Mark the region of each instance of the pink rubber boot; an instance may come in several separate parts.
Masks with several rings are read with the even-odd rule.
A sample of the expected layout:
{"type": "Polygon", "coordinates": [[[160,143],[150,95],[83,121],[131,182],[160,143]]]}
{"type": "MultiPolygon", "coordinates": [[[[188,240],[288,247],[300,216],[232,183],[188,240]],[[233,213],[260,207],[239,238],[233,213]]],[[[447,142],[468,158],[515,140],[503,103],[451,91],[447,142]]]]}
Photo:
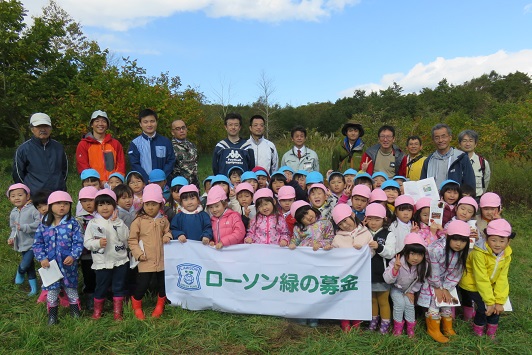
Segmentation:
{"type": "Polygon", "coordinates": [[[473,323],[472,325],[473,333],[477,336],[482,337],[484,334],[484,326],[480,326],[473,323]]]}

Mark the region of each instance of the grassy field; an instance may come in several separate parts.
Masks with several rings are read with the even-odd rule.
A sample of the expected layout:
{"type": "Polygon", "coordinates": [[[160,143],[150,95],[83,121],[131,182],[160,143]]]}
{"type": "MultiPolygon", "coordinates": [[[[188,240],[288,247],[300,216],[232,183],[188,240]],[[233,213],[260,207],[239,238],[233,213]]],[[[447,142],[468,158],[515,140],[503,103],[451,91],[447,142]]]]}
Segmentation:
{"type": "MultiPolygon", "coordinates": [[[[168,307],[161,319],[136,320],[130,309],[126,309],[124,322],[113,322],[109,301],[106,305],[106,313],[100,321],[91,320],[87,314],[80,320],[72,320],[64,308],[60,310],[60,325],[53,327],[47,327],[46,307],[42,304],[36,304],[36,298],[27,298],[28,284],[20,286],[13,283],[16,268],[20,260],[19,254],[10,249],[6,242],[0,243],[0,313],[0,354],[63,354],[77,352],[120,354],[180,353],[193,354],[205,353],[236,354],[274,353],[337,354],[404,353],[428,354],[437,353],[521,354],[530,353],[530,335],[532,331],[531,268],[532,252],[528,239],[532,237],[528,223],[530,210],[514,207],[505,210],[504,214],[517,232],[517,237],[512,243],[514,255],[510,271],[511,299],[515,311],[501,317],[497,343],[485,338],[473,337],[469,325],[460,320],[456,321],[457,336],[448,344],[438,344],[426,335],[423,321],[419,322],[415,338],[384,336],[363,331],[346,334],[342,333],[336,321],[324,321],[315,329],[296,325],[282,318],[248,315],[235,315],[211,311],[193,312],[174,307],[168,307]]],[[[0,152],[0,191],[4,192],[11,183],[11,154],[0,152]]],[[[0,225],[0,232],[6,240],[9,234],[8,218],[11,208],[5,196],[0,203],[0,215],[4,217],[0,225]]],[[[202,157],[200,175],[202,179],[210,172],[209,157],[202,157]]],[[[73,172],[69,178],[69,190],[76,193],[79,189],[79,180],[73,172]]],[[[146,297],[145,302],[145,311],[150,314],[155,304],[154,297],[146,297]]],[[[326,163],[322,162],[322,171],[326,170],[326,163]]],[[[287,149],[280,148],[281,153],[287,149]]]]}

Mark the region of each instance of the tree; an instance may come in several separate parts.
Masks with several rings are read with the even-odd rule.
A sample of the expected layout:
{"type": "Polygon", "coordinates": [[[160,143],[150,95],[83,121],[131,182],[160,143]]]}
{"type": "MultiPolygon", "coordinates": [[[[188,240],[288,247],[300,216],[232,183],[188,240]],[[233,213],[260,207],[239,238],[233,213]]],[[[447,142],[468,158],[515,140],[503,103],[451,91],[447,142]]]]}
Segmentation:
{"type": "Polygon", "coordinates": [[[260,91],[260,95],[257,101],[258,106],[260,111],[264,116],[266,122],[265,133],[266,138],[268,138],[270,129],[269,125],[270,123],[270,115],[276,111],[275,107],[272,103],[272,97],[276,90],[274,85],[274,81],[271,77],[267,76],[265,72],[261,71],[259,79],[257,85],[260,91]]]}

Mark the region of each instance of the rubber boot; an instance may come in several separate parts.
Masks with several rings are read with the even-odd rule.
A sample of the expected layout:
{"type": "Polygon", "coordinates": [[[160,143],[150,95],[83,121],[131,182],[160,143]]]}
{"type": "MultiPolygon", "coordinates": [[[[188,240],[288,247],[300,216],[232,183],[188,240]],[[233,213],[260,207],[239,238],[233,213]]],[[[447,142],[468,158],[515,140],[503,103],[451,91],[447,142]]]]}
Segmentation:
{"type": "Polygon", "coordinates": [[[134,311],[135,317],[140,320],[144,320],[145,318],[144,311],[143,313],[142,306],[142,300],[137,300],[133,297],[131,297],[131,300],[132,308],[134,311]]]}
{"type": "Polygon", "coordinates": [[[70,303],[67,296],[66,297],[66,293],[62,290],[61,292],[60,290],[59,297],[60,305],[63,307],[69,307],[70,303]]]}
{"type": "Polygon", "coordinates": [[[15,280],[15,284],[19,284],[17,285],[23,284],[24,280],[24,275],[19,273],[19,272],[17,269],[15,280]]]}
{"type": "Polygon", "coordinates": [[[352,322],[351,320],[352,330],[353,328],[355,329],[359,329],[362,322],[361,320],[353,320],[352,322]]]}
{"type": "Polygon", "coordinates": [[[47,295],[48,291],[46,290],[42,290],[37,300],[37,303],[43,303],[47,302],[47,295]]]}
{"type": "Polygon", "coordinates": [[[496,332],[498,328],[498,324],[487,324],[487,327],[486,334],[490,339],[494,340],[496,335],[496,332]]]}
{"type": "Polygon", "coordinates": [[[30,279],[28,280],[30,287],[30,292],[26,295],[30,296],[33,296],[37,294],[37,279],[30,279]]]}
{"type": "Polygon", "coordinates": [[[342,331],[345,331],[343,332],[348,333],[351,329],[351,322],[348,320],[341,320],[340,323],[342,331]]]}
{"type": "Polygon", "coordinates": [[[102,315],[105,301],[105,299],[98,299],[94,298],[94,307],[93,312],[92,319],[100,319],[102,315]]]}
{"type": "Polygon", "coordinates": [[[434,340],[440,343],[445,343],[449,342],[449,338],[446,337],[441,333],[440,328],[440,320],[439,318],[435,319],[434,318],[430,316],[426,316],[427,331],[428,335],[432,337],[434,340]]]}
{"type": "Polygon", "coordinates": [[[477,325],[473,322],[472,326],[473,332],[476,336],[481,337],[484,335],[484,328],[483,324],[482,326],[477,325]]]}
{"type": "Polygon", "coordinates": [[[124,297],[113,297],[113,304],[114,320],[119,321],[123,320],[123,311],[124,297]]]}
{"type": "Polygon", "coordinates": [[[48,325],[54,325],[58,323],[58,306],[53,306],[55,307],[48,307],[48,325]]]}
{"type": "Polygon", "coordinates": [[[80,310],[79,300],[78,303],[71,304],[69,305],[71,317],[77,319],[81,317],[80,310]]]}
{"type": "Polygon", "coordinates": [[[447,337],[456,335],[456,333],[453,329],[453,318],[451,317],[443,317],[441,318],[442,328],[442,333],[447,337]]]}
{"type": "MultiPolygon", "coordinates": [[[[380,333],[383,334],[383,335],[388,333],[391,322],[392,321],[385,319],[387,320],[383,319],[381,320],[380,329],[380,333]]],[[[402,332],[402,329],[401,330],[402,332]]]]}
{"type": "Polygon", "coordinates": [[[475,313],[475,309],[472,307],[463,306],[462,308],[463,310],[463,320],[467,322],[471,321],[474,317],[476,312],[475,313]]]}
{"type": "Polygon", "coordinates": [[[372,316],[372,320],[371,321],[368,329],[371,331],[375,331],[377,328],[377,327],[379,320],[379,316],[372,316]]]}
{"type": "Polygon", "coordinates": [[[394,320],[393,334],[394,336],[398,336],[402,335],[403,330],[405,322],[406,321],[403,321],[399,322],[394,320]]]}
{"type": "Polygon", "coordinates": [[[162,296],[164,297],[158,297],[158,298],[155,309],[153,311],[151,316],[155,318],[159,318],[162,314],[164,311],[166,300],[166,296],[162,296]]]}
{"type": "Polygon", "coordinates": [[[406,321],[406,332],[409,338],[414,338],[415,334],[415,330],[416,322],[410,322],[406,321]]]}
{"type": "Polygon", "coordinates": [[[94,295],[93,293],[90,293],[86,294],[86,308],[87,310],[92,312],[94,309],[94,295]]]}

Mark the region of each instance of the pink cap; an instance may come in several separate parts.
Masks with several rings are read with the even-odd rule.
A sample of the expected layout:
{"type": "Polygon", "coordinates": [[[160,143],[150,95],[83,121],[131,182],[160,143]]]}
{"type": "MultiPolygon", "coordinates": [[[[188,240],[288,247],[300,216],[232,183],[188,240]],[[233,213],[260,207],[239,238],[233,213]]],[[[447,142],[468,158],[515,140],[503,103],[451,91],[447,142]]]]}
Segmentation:
{"type": "Polygon", "coordinates": [[[510,224],[504,219],[495,219],[488,223],[486,231],[487,235],[487,236],[491,236],[510,237],[512,236],[512,229],[510,224]]]}
{"type": "Polygon", "coordinates": [[[97,189],[93,186],[85,186],[87,187],[83,187],[79,192],[78,197],[79,200],[84,199],[93,199],[95,198],[97,193],[98,193],[98,189],[97,189]]]}
{"type": "Polygon", "coordinates": [[[6,193],[6,195],[9,199],[9,192],[17,189],[21,189],[25,190],[28,195],[30,194],[30,189],[25,185],[21,183],[17,183],[10,185],[6,193]]]}
{"type": "Polygon", "coordinates": [[[164,203],[165,201],[163,195],[162,189],[159,185],[152,183],[145,186],[143,192],[142,198],[143,202],[151,202],[164,203]]]}
{"type": "Polygon", "coordinates": [[[292,186],[286,185],[280,188],[278,192],[278,200],[282,200],[295,199],[296,195],[295,190],[292,186]]]}
{"type": "Polygon", "coordinates": [[[367,206],[365,213],[365,217],[373,217],[386,218],[386,210],[384,206],[378,203],[372,203],[367,206]]]}
{"type": "Polygon", "coordinates": [[[194,192],[199,194],[199,191],[196,185],[192,184],[191,184],[183,186],[179,191],[179,194],[182,194],[188,192],[194,192]]]}
{"type": "Polygon", "coordinates": [[[235,189],[235,194],[237,194],[242,191],[249,191],[253,196],[254,190],[253,186],[249,183],[245,182],[243,182],[239,184],[238,185],[235,189]]]}
{"type": "Polygon", "coordinates": [[[456,235],[467,237],[470,237],[471,229],[468,223],[465,222],[460,220],[454,220],[449,223],[449,225],[447,229],[447,236],[456,235]]]}
{"type": "Polygon", "coordinates": [[[259,198],[263,198],[268,197],[273,198],[273,191],[268,188],[261,188],[256,191],[253,197],[254,204],[259,198]]]}
{"type": "Polygon", "coordinates": [[[369,199],[371,196],[371,191],[369,187],[365,185],[361,184],[359,184],[354,186],[352,191],[351,196],[355,196],[356,195],[364,197],[369,199]]]}
{"type": "Polygon", "coordinates": [[[221,201],[227,200],[227,195],[224,189],[219,185],[214,185],[208,192],[206,205],[211,205],[221,201]]]}
{"type": "Polygon", "coordinates": [[[458,201],[457,206],[463,204],[467,204],[473,206],[474,208],[475,214],[478,209],[478,205],[475,199],[469,196],[467,196],[462,198],[458,201]]]}
{"type": "Polygon", "coordinates": [[[343,220],[346,218],[351,216],[353,212],[350,206],[346,204],[342,203],[338,204],[333,208],[332,213],[332,217],[335,223],[338,224],[343,220]]]}
{"type": "Polygon", "coordinates": [[[413,208],[415,205],[414,199],[411,196],[407,195],[399,195],[394,202],[394,206],[397,207],[401,205],[406,204],[411,205],[413,208]]]}
{"type": "Polygon", "coordinates": [[[308,187],[308,191],[309,195],[311,191],[313,188],[318,188],[323,190],[326,195],[327,193],[327,189],[324,184],[320,183],[315,183],[317,184],[313,184],[308,187]]]}
{"type": "Polygon", "coordinates": [[[302,200],[297,200],[299,201],[295,201],[291,206],[290,210],[290,214],[295,218],[295,215],[298,209],[304,206],[309,206],[311,205],[307,202],[302,200]]]}
{"type": "Polygon", "coordinates": [[[419,244],[425,246],[423,247],[427,247],[427,244],[425,240],[422,236],[417,233],[411,233],[407,234],[404,240],[404,244],[406,245],[411,244],[419,244]]]}
{"type": "Polygon", "coordinates": [[[57,202],[68,202],[72,203],[73,201],[71,197],[67,192],[61,191],[56,191],[51,193],[48,199],[48,205],[50,205],[57,202]]]}
{"type": "Polygon", "coordinates": [[[430,197],[422,197],[417,201],[415,205],[416,211],[418,211],[426,207],[430,207],[432,201],[430,197]]]}
{"type": "MultiPolygon", "coordinates": [[[[107,195],[114,199],[115,201],[117,200],[116,195],[111,189],[107,188],[100,190],[96,192],[95,198],[102,195],[107,195]]],[[[81,194],[81,191],[80,192],[81,194]]]]}
{"type": "MultiPolygon", "coordinates": [[[[377,201],[387,201],[387,196],[385,192],[382,189],[378,188],[377,188],[372,191],[371,192],[369,200],[369,204],[370,203],[377,201]]],[[[355,185],[358,186],[360,185],[355,185]]]]}
{"type": "Polygon", "coordinates": [[[500,196],[495,193],[491,192],[486,192],[481,196],[480,201],[480,206],[481,208],[488,207],[500,207],[501,205],[501,200],[500,196]]]}

